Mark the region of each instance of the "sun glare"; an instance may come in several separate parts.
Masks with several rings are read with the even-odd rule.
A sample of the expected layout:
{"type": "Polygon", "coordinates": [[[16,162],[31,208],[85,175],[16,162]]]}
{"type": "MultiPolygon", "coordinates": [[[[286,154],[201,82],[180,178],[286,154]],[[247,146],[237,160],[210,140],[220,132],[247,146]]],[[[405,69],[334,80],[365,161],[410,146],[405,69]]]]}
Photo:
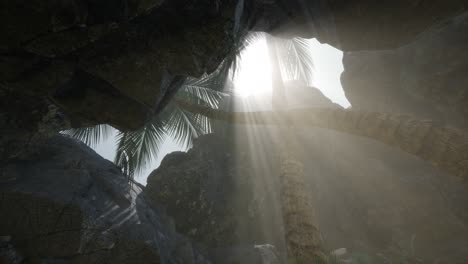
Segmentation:
{"type": "MultiPolygon", "coordinates": [[[[265,38],[260,38],[258,41],[248,46],[242,54],[238,72],[234,79],[234,92],[238,95],[243,97],[254,96],[271,90],[271,68],[268,53],[267,43],[265,38]]],[[[343,71],[343,66],[342,62],[343,52],[326,44],[322,44],[313,38],[311,41],[311,50],[314,61],[313,85],[320,90],[329,98],[334,102],[339,104],[345,108],[351,106],[346,98],[340,80],[340,76],[343,71]]]]}
{"type": "Polygon", "coordinates": [[[241,60],[239,64],[239,70],[234,79],[234,92],[240,96],[245,97],[266,91],[271,90],[271,71],[266,41],[264,37],[257,41],[246,48],[242,54],[241,60]]]}

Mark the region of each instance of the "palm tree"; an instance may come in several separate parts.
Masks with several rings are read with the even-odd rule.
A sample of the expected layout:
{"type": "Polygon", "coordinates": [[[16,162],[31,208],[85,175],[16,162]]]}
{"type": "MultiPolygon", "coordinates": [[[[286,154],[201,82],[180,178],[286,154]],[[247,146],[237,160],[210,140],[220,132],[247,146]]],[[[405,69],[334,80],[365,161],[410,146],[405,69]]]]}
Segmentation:
{"type": "MultiPolygon", "coordinates": [[[[162,84],[166,90],[176,92],[173,100],[162,103],[163,107],[156,110],[157,114],[151,117],[142,128],[135,131],[118,131],[117,138],[117,149],[114,163],[121,168],[123,173],[127,175],[130,181],[136,175],[140,174],[145,167],[158,155],[159,147],[167,136],[171,137],[178,143],[186,147],[191,146],[194,139],[201,135],[211,132],[211,120],[203,115],[185,110],[175,101],[182,101],[196,105],[217,109],[222,99],[229,95],[229,91],[225,91],[225,85],[228,79],[233,77],[237,71],[237,64],[245,47],[258,39],[259,34],[243,31],[244,26],[238,25],[235,29],[233,48],[217,70],[210,74],[206,74],[199,78],[187,78],[176,76],[162,84]]],[[[97,143],[107,139],[115,129],[105,123],[92,127],[71,129],[64,132],[92,147],[96,146],[97,143]]],[[[238,23],[248,23],[248,21],[244,22],[238,21],[238,23]]]]}
{"type": "MultiPolygon", "coordinates": [[[[200,80],[190,79],[184,83],[176,95],[174,100],[168,104],[162,113],[154,117],[139,130],[132,132],[119,132],[117,137],[118,145],[115,163],[121,166],[124,172],[131,177],[136,174],[153,158],[157,155],[158,148],[167,133],[180,143],[191,144],[192,139],[203,133],[211,132],[209,119],[202,115],[188,111],[180,104],[174,103],[182,101],[189,104],[214,108],[218,107],[222,94],[212,89],[217,85],[219,86],[224,80],[219,81],[216,77],[229,75],[228,68],[222,65],[217,74],[206,76],[200,80]]],[[[285,224],[286,239],[290,258],[305,263],[314,262],[324,262],[326,258],[321,246],[321,238],[315,223],[314,210],[310,203],[310,198],[304,184],[304,173],[302,164],[297,158],[293,146],[296,146],[295,136],[288,127],[280,126],[280,130],[285,142],[281,149],[280,160],[281,189],[283,220],[285,224]]],[[[272,103],[274,112],[281,110],[287,105],[281,72],[290,80],[299,79],[309,84],[312,80],[313,61],[310,52],[310,44],[305,40],[297,39],[280,41],[268,36],[269,49],[272,64],[273,92],[272,103]]],[[[94,144],[109,131],[108,126],[100,125],[92,129],[88,128],[69,131],[72,135],[90,144],[94,144]]],[[[252,41],[256,41],[266,36],[256,34],[245,39],[246,45],[252,41]]],[[[235,65],[235,58],[229,63],[235,65]]]]}
{"type": "MultiPolygon", "coordinates": [[[[196,136],[211,131],[210,120],[220,120],[232,123],[239,123],[255,125],[272,124],[283,128],[283,137],[286,141],[281,150],[281,160],[283,217],[285,222],[285,229],[287,236],[288,252],[295,261],[303,260],[307,263],[319,263],[327,260],[322,249],[320,235],[314,222],[313,211],[307,192],[304,190],[302,165],[295,156],[295,148],[297,144],[294,140],[291,127],[310,126],[321,127],[359,136],[368,137],[415,155],[437,166],[463,178],[468,178],[468,134],[455,128],[441,126],[431,121],[417,119],[407,115],[360,111],[349,109],[323,109],[319,108],[301,109],[286,109],[280,106],[284,103],[277,99],[282,96],[274,96],[274,111],[248,112],[229,112],[218,109],[219,102],[225,94],[221,92],[225,79],[235,71],[230,66],[235,63],[236,54],[222,64],[215,74],[198,79],[187,79],[174,97],[158,115],[154,116],[140,130],[132,132],[119,132],[117,138],[119,142],[115,162],[131,177],[137,173],[157,154],[158,147],[166,135],[174,137],[178,142],[189,145],[196,136]]],[[[275,70],[290,79],[301,79],[310,84],[312,62],[307,54],[307,44],[300,40],[275,42],[275,46],[279,46],[275,70]]],[[[107,125],[100,125],[94,128],[85,128],[68,132],[91,145],[106,136],[110,130],[107,125]]],[[[282,79],[272,82],[278,85],[275,89],[276,95],[284,92],[282,79]]],[[[272,74],[277,77],[281,74],[272,74]]],[[[251,38],[245,44],[255,38],[251,38]]]]}
{"type": "MultiPolygon", "coordinates": [[[[284,223],[288,260],[293,263],[327,263],[327,258],[322,246],[321,236],[318,229],[314,208],[311,203],[311,198],[305,184],[305,178],[303,165],[297,155],[297,148],[298,144],[294,132],[294,126],[282,121],[279,126],[280,136],[282,140],[280,147],[280,182],[282,209],[282,216],[284,223]]],[[[281,68],[286,78],[294,80],[302,80],[310,85],[312,74],[313,61],[306,40],[297,39],[287,40],[282,40],[267,36],[267,42],[272,70],[272,105],[273,111],[280,111],[288,108],[281,68]],[[298,55],[299,51],[303,55],[298,55]]]]}
{"type": "MultiPolygon", "coordinates": [[[[173,101],[169,101],[160,114],[153,116],[147,121],[143,127],[135,131],[118,131],[116,136],[117,144],[117,149],[114,161],[130,179],[141,173],[144,168],[158,155],[159,148],[167,136],[172,137],[175,141],[181,145],[190,146],[195,138],[203,134],[211,132],[211,126],[210,119],[202,115],[185,110],[177,104],[173,101]]],[[[221,100],[225,94],[212,88],[214,86],[218,87],[221,79],[206,75],[199,79],[190,78],[184,81],[182,86],[178,90],[175,96],[178,100],[184,100],[192,104],[214,108],[217,108],[221,100]]],[[[89,146],[93,147],[101,141],[106,140],[116,130],[110,126],[105,124],[101,124],[94,127],[71,129],[64,132],[82,141],[89,146]]]]}
{"type": "Polygon", "coordinates": [[[241,112],[227,112],[178,100],[176,103],[186,110],[194,113],[198,113],[211,119],[234,123],[256,125],[282,125],[277,116],[283,116],[286,121],[296,127],[310,126],[324,128],[342,132],[353,135],[370,138],[414,155],[464,180],[468,180],[468,133],[455,127],[443,126],[431,120],[422,120],[409,115],[355,110],[351,109],[310,108],[275,111],[241,112]]]}

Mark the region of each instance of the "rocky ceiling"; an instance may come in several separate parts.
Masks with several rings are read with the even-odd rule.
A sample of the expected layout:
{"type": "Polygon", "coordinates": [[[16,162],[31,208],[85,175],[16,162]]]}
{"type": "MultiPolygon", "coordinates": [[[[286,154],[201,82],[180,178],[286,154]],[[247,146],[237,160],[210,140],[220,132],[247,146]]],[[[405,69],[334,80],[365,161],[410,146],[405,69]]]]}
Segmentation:
{"type": "Polygon", "coordinates": [[[27,118],[26,124],[8,124],[30,130],[45,116],[51,104],[57,106],[65,115],[71,126],[78,127],[107,123],[125,131],[139,128],[167,97],[168,84],[177,76],[199,76],[205,72],[212,72],[232,50],[235,43],[234,30],[241,19],[246,30],[263,31],[283,37],[298,36],[317,39],[346,51],[397,48],[409,42],[431,25],[462,12],[468,7],[466,1],[460,0],[412,1],[394,1],[382,3],[366,0],[267,1],[263,0],[247,1],[130,0],[106,1],[72,0],[68,1],[48,0],[20,0],[16,1],[0,0],[0,68],[2,112],[10,112],[14,108],[21,112],[8,116],[9,121],[27,118]]]}

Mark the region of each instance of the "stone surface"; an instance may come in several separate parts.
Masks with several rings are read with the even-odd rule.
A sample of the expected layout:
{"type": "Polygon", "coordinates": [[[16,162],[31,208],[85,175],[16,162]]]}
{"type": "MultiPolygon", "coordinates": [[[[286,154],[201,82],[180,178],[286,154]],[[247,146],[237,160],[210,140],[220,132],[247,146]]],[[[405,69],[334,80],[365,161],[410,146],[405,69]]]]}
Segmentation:
{"type": "Polygon", "coordinates": [[[463,0],[442,0],[422,1],[414,0],[410,1],[404,0],[378,2],[371,0],[326,0],[304,1],[260,1],[255,1],[254,9],[256,17],[254,29],[267,32],[284,37],[299,36],[307,38],[316,38],[321,42],[329,44],[344,51],[394,49],[413,41],[418,35],[428,28],[444,20],[461,13],[468,8],[467,2],[463,0]]]}
{"type": "Polygon", "coordinates": [[[132,0],[102,1],[96,2],[84,0],[58,1],[54,0],[34,1],[19,0],[17,1],[0,1],[1,19],[1,25],[0,30],[3,34],[2,40],[0,46],[2,49],[19,45],[36,40],[55,32],[63,32],[79,27],[86,27],[114,22],[122,22],[149,11],[163,2],[162,0],[132,0]]]}
{"type": "Polygon", "coordinates": [[[37,153],[3,162],[0,167],[0,236],[9,238],[1,243],[5,243],[6,248],[1,247],[0,256],[4,262],[21,258],[42,263],[192,263],[210,263],[199,253],[188,239],[176,233],[171,220],[159,209],[148,204],[142,193],[142,186],[135,183],[129,183],[126,178],[115,165],[99,156],[83,144],[63,136],[54,136],[39,147],[37,153]]]}
{"type": "Polygon", "coordinates": [[[436,120],[465,129],[468,125],[468,79],[466,73],[468,69],[468,53],[466,49],[468,42],[468,13],[465,13],[431,28],[422,34],[414,41],[407,45],[395,50],[351,52],[344,54],[343,62],[345,70],[341,77],[341,81],[346,94],[353,107],[376,111],[408,113],[420,117],[436,120]]]}
{"type": "Polygon", "coordinates": [[[243,22],[248,21],[247,26],[252,30],[264,31],[283,37],[316,37],[321,41],[345,50],[384,49],[399,47],[412,40],[425,29],[466,9],[466,2],[462,0],[436,1],[393,1],[383,4],[368,0],[342,1],[249,1],[244,2],[231,0],[215,1],[189,1],[137,0],[99,1],[77,0],[63,1],[53,0],[15,1],[1,0],[0,5],[1,14],[0,27],[0,79],[3,89],[41,100],[47,98],[65,111],[73,127],[82,127],[103,123],[107,123],[123,130],[133,130],[142,126],[149,116],[159,111],[161,106],[173,94],[168,86],[176,76],[199,76],[206,72],[213,72],[228,54],[232,54],[236,35],[235,30],[243,22]]]}
{"type": "MultiPolygon", "coordinates": [[[[5,262],[21,262],[23,258],[49,263],[209,263],[204,255],[215,263],[232,262],[244,263],[275,262],[274,255],[285,256],[279,204],[276,145],[280,140],[272,127],[234,127],[233,132],[201,137],[189,153],[170,154],[150,177],[145,192],[140,185],[131,185],[115,166],[73,140],[54,135],[60,129],[107,123],[124,130],[138,128],[167,99],[169,83],[182,74],[197,76],[214,70],[232,49],[236,1],[190,1],[128,0],[91,2],[84,0],[60,1],[0,1],[0,208],[0,257],[5,262]],[[254,247],[258,244],[273,244],[278,249],[274,252],[267,246],[254,247]],[[165,212],[176,219],[165,218],[165,212]]],[[[375,52],[346,53],[343,85],[354,108],[404,112],[439,120],[465,128],[467,124],[466,61],[467,28],[466,1],[395,1],[377,4],[373,1],[308,1],[276,2],[257,0],[253,6],[246,4],[246,12],[254,17],[252,28],[285,37],[297,36],[314,37],[344,50],[393,49],[375,52]]],[[[352,253],[364,252],[376,257],[399,258],[420,258],[441,263],[468,262],[467,188],[455,178],[438,171],[416,158],[368,140],[316,129],[296,131],[303,146],[303,161],[308,176],[307,181],[317,207],[321,229],[330,248],[346,247],[352,253]]],[[[316,91],[307,97],[302,90],[297,93],[306,106],[333,106],[316,91]]]]}
{"type": "Polygon", "coordinates": [[[145,192],[148,198],[156,204],[164,205],[168,214],[174,217],[177,230],[202,243],[212,248],[222,248],[233,247],[237,245],[260,243],[266,241],[266,237],[275,237],[275,234],[265,234],[259,227],[258,218],[268,218],[268,215],[258,215],[259,211],[255,202],[259,199],[265,199],[259,193],[255,193],[248,187],[256,184],[255,172],[258,172],[253,163],[248,163],[248,154],[242,152],[238,155],[228,150],[237,143],[228,137],[224,138],[213,135],[201,137],[194,142],[194,146],[188,153],[180,152],[175,152],[168,155],[164,158],[159,168],[150,174],[145,192]]]}
{"type": "Polygon", "coordinates": [[[214,71],[231,50],[233,45],[234,3],[224,0],[222,7],[208,1],[194,5],[190,1],[124,0],[118,2],[106,1],[98,3],[83,0],[63,1],[49,1],[22,2],[0,1],[2,16],[0,32],[2,34],[0,62],[2,89],[18,91],[37,98],[48,98],[66,111],[74,127],[87,126],[102,123],[107,123],[124,130],[140,128],[149,116],[160,110],[160,105],[171,94],[168,87],[176,75],[197,76],[214,71]],[[179,16],[185,19],[173,19],[179,16]]]}
{"type": "Polygon", "coordinates": [[[55,134],[58,130],[69,128],[70,124],[69,120],[62,111],[45,98],[39,98],[28,95],[20,91],[14,91],[4,90],[0,86],[0,164],[10,159],[19,157],[35,151],[34,145],[42,143],[42,141],[55,134]]]}
{"type": "Polygon", "coordinates": [[[379,2],[371,0],[359,0],[355,1],[339,0],[329,0],[328,2],[334,21],[338,38],[338,43],[336,47],[346,51],[378,49],[379,50],[397,48],[406,44],[414,40],[417,36],[428,28],[442,21],[458,14],[462,12],[468,8],[468,3],[463,0],[432,0],[428,1],[410,0],[402,0],[379,2]]]}
{"type": "MultiPolygon", "coordinates": [[[[306,181],[318,216],[319,228],[329,249],[346,248],[349,253],[347,259],[369,258],[376,263],[386,263],[385,259],[396,261],[429,262],[437,260],[441,263],[463,263],[467,261],[468,232],[466,204],[468,200],[468,187],[457,178],[439,171],[422,160],[371,140],[320,129],[297,129],[296,135],[303,151],[299,153],[306,175],[306,181]]],[[[176,153],[168,155],[157,170],[150,175],[146,191],[151,200],[165,205],[169,215],[174,216],[177,230],[205,244],[229,246],[240,243],[252,243],[252,240],[275,245],[284,258],[283,230],[279,205],[278,153],[276,147],[280,139],[273,128],[258,126],[251,127],[233,126],[230,133],[202,136],[188,153],[176,153]],[[233,237],[233,230],[248,230],[244,236],[233,237]],[[234,204],[243,210],[236,212],[234,204]],[[247,211],[252,218],[246,216],[247,211]]],[[[309,108],[314,102],[325,104],[326,99],[309,100],[309,108]]],[[[323,95],[314,91],[310,98],[323,95]]],[[[302,93],[298,101],[308,97],[302,93]]]]}

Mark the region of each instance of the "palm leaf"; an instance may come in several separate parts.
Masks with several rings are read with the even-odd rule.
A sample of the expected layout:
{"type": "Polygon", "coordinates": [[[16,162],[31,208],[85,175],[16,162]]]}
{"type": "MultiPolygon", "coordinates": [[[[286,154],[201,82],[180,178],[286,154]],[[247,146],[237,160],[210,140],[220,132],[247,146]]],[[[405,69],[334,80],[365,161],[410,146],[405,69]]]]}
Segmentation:
{"type": "Polygon", "coordinates": [[[140,129],[136,131],[124,132],[119,132],[117,136],[117,141],[118,143],[116,155],[114,162],[122,168],[123,172],[132,178],[137,174],[140,174],[158,154],[159,148],[163,142],[165,137],[165,132],[164,123],[160,118],[154,117],[149,121],[140,129]]]}
{"type": "Polygon", "coordinates": [[[181,88],[178,93],[178,96],[182,96],[189,99],[201,100],[205,103],[207,103],[212,107],[218,107],[219,104],[224,96],[228,94],[221,92],[219,92],[211,88],[214,85],[211,81],[211,79],[206,79],[200,78],[202,79],[191,79],[187,80],[185,84],[181,88]]]}
{"type": "MultiPolygon", "coordinates": [[[[181,108],[176,104],[169,102],[165,108],[158,116],[151,119],[140,129],[136,131],[124,132],[119,132],[116,137],[118,143],[117,150],[114,162],[122,168],[123,172],[131,178],[138,174],[158,155],[159,149],[166,135],[171,136],[178,143],[182,145],[188,146],[192,145],[193,140],[200,135],[211,132],[211,120],[204,116],[194,113],[189,112],[181,108]]],[[[227,94],[221,92],[224,88],[227,79],[232,78],[236,71],[237,64],[240,59],[241,53],[244,48],[265,35],[257,33],[255,34],[243,35],[239,34],[238,43],[216,71],[209,75],[207,74],[198,79],[188,78],[179,89],[176,96],[192,103],[207,106],[214,108],[218,108],[221,101],[227,94]]],[[[91,128],[85,128],[68,131],[71,135],[82,140],[91,146],[95,145],[106,137],[111,134],[110,126],[102,125],[91,128]]]]}
{"type": "MultiPolygon", "coordinates": [[[[192,145],[193,140],[199,136],[211,132],[211,120],[206,117],[196,113],[193,113],[181,108],[178,104],[171,102],[162,114],[162,115],[166,121],[166,128],[168,135],[172,137],[178,144],[188,147],[192,145]]],[[[183,89],[175,96],[177,98],[199,105],[209,106],[213,108],[217,108],[221,100],[222,96],[218,94],[213,94],[214,91],[204,90],[199,87],[196,89],[192,87],[191,88],[183,89]]]]}
{"type": "Polygon", "coordinates": [[[81,141],[92,148],[96,147],[100,142],[104,141],[110,137],[115,129],[111,126],[106,124],[102,124],[91,127],[74,128],[61,132],[68,135],[72,137],[81,141]]]}
{"type": "MultiPolygon", "coordinates": [[[[171,136],[179,145],[188,146],[192,145],[193,139],[202,134],[211,132],[211,124],[209,119],[202,115],[189,113],[170,101],[161,113],[146,123],[144,127],[136,131],[128,132],[119,132],[117,136],[118,143],[116,156],[114,162],[122,168],[123,172],[131,178],[141,173],[144,168],[155,158],[158,156],[159,149],[166,135],[171,136]]],[[[219,104],[224,94],[216,91],[209,88],[213,83],[211,79],[207,78],[199,79],[188,79],[178,91],[176,96],[197,104],[209,106],[216,108],[219,104]]]]}
{"type": "Polygon", "coordinates": [[[185,111],[179,107],[172,103],[168,107],[167,111],[170,111],[170,114],[166,124],[167,134],[172,137],[179,145],[184,146],[190,146],[195,138],[196,138],[204,132],[200,124],[196,114],[185,111]]]}
{"type": "Polygon", "coordinates": [[[313,75],[314,65],[313,58],[311,50],[312,48],[311,41],[306,39],[298,38],[287,40],[277,39],[277,43],[279,48],[278,53],[279,54],[278,59],[280,64],[281,72],[285,80],[301,80],[305,82],[308,86],[311,86],[313,81],[313,75]]]}

